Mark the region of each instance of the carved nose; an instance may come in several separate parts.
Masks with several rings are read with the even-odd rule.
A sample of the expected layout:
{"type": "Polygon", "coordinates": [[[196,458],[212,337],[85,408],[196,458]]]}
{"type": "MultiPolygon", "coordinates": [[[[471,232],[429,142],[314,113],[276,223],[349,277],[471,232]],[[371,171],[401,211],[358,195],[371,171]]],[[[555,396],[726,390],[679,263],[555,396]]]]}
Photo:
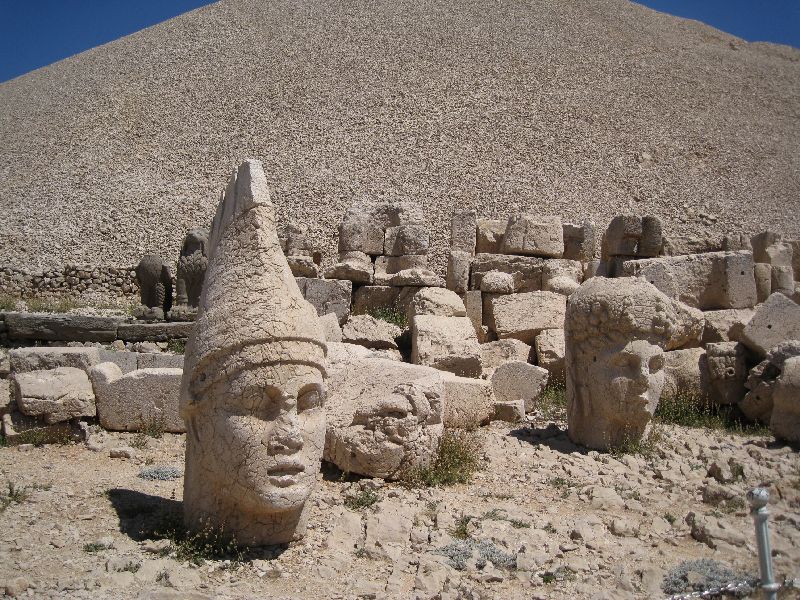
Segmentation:
{"type": "Polygon", "coordinates": [[[275,426],[271,434],[268,445],[270,452],[274,454],[289,454],[299,451],[303,446],[303,440],[294,411],[290,411],[285,413],[275,422],[275,426]]]}

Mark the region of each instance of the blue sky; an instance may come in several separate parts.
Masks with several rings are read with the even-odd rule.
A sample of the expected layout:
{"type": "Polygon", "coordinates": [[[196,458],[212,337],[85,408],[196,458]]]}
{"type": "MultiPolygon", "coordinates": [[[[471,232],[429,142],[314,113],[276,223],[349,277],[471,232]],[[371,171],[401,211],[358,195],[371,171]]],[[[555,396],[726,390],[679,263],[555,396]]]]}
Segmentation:
{"type": "MultiPolygon", "coordinates": [[[[19,76],[27,72],[210,3],[210,0],[0,0],[0,82],[19,76]]],[[[800,47],[800,0],[637,0],[643,4],[660,11],[699,20],[750,41],[770,41],[800,47]]]]}

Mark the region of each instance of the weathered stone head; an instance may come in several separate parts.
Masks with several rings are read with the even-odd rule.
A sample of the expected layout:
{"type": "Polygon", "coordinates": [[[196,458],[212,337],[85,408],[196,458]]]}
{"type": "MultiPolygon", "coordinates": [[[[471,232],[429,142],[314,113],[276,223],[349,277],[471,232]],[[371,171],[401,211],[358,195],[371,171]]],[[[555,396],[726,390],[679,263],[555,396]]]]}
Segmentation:
{"type": "Polygon", "coordinates": [[[713,402],[720,404],[738,404],[746,394],[745,383],[747,377],[746,354],[744,345],[736,342],[720,342],[706,344],[706,357],[713,402]]]}
{"type": "Polygon", "coordinates": [[[678,321],[672,301],[646,281],[635,278],[606,279],[598,277],[588,280],[570,297],[567,309],[565,329],[566,353],[566,378],[569,436],[573,441],[595,449],[607,449],[620,446],[627,441],[636,441],[644,436],[657,406],[664,383],[664,348],[677,329],[678,321]]]}
{"type": "Polygon", "coordinates": [[[209,248],[209,264],[193,336],[188,342],[181,394],[181,413],[187,423],[187,439],[184,508],[186,524],[194,530],[212,526],[242,544],[255,545],[283,543],[302,536],[305,527],[304,506],[314,486],[321,462],[325,433],[324,411],[326,366],[324,337],[315,309],[304,300],[284,256],[276,234],[274,212],[261,163],[249,159],[232,175],[214,219],[209,248]]]}

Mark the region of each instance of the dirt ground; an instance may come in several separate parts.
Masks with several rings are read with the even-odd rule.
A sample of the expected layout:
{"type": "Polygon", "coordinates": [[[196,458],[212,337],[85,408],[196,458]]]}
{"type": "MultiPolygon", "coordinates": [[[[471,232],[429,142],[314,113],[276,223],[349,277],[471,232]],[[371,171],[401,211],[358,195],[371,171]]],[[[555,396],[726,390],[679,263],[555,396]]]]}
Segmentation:
{"type": "MultiPolygon", "coordinates": [[[[230,559],[186,561],[182,545],[152,538],[154,529],[164,531],[179,521],[183,479],[143,480],[142,469],[183,466],[184,436],[165,434],[159,440],[134,434],[94,433],[86,444],[0,447],[4,510],[0,515],[0,591],[20,597],[49,598],[443,598],[614,598],[660,598],[665,575],[686,560],[711,559],[745,575],[758,576],[753,524],[744,500],[746,490],[759,485],[769,487],[774,564],[779,579],[800,577],[800,459],[796,450],[766,439],[664,425],[663,442],[650,456],[615,456],[582,450],[567,440],[564,423],[535,418],[522,425],[495,423],[478,431],[483,443],[482,467],[469,484],[418,490],[367,478],[356,482],[325,466],[312,500],[310,524],[306,538],[285,548],[252,549],[230,559]],[[112,449],[139,445],[130,458],[111,458],[112,449]]],[[[704,569],[695,565],[685,579],[703,585],[704,569]]],[[[796,590],[783,590],[780,598],[800,598],[796,590]]]]}

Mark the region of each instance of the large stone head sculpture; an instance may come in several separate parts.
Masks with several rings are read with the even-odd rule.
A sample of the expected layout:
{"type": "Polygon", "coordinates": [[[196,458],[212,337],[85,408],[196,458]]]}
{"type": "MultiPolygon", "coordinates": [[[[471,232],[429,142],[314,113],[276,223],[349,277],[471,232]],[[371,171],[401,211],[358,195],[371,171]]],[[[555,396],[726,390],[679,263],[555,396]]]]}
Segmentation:
{"type": "Polygon", "coordinates": [[[284,543],[301,536],[305,528],[304,507],[319,473],[325,434],[324,420],[326,345],[315,309],[303,299],[278,242],[274,212],[261,163],[249,159],[232,176],[218,208],[209,240],[209,263],[193,335],[188,342],[181,394],[181,412],[187,424],[186,472],[184,494],[185,521],[190,528],[214,527],[241,544],[255,545],[284,543]]]}
{"type": "Polygon", "coordinates": [[[657,405],[664,383],[664,365],[663,350],[678,328],[678,320],[672,301],[645,280],[634,278],[609,279],[596,277],[583,284],[569,299],[565,327],[566,354],[565,358],[569,437],[574,441],[594,449],[608,449],[643,438],[657,405]]]}

